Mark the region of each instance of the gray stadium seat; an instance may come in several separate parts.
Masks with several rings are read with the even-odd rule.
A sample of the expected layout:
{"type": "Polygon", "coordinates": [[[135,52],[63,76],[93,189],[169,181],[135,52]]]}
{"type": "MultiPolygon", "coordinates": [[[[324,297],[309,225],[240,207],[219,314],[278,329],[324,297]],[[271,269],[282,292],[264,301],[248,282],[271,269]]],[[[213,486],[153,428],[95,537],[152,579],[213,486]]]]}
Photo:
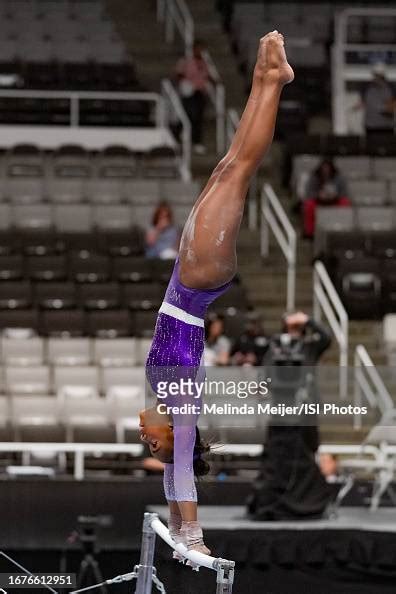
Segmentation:
{"type": "Polygon", "coordinates": [[[381,206],[385,204],[387,200],[387,185],[385,181],[377,180],[370,180],[367,179],[361,180],[350,181],[349,186],[350,195],[354,203],[358,206],[381,206]]]}
{"type": "Polygon", "coordinates": [[[143,367],[104,367],[102,370],[102,381],[104,394],[107,394],[111,388],[115,386],[132,387],[136,387],[144,393],[145,389],[145,368],[143,367]]]}
{"type": "Polygon", "coordinates": [[[40,202],[43,200],[44,192],[44,183],[43,179],[35,177],[28,178],[11,177],[6,180],[6,194],[12,204],[32,204],[40,202]]]}
{"type": "Polygon", "coordinates": [[[4,430],[7,426],[10,420],[11,415],[9,398],[4,396],[0,396],[0,428],[4,430]]]}
{"type": "Polygon", "coordinates": [[[144,394],[143,390],[136,386],[113,386],[107,391],[106,396],[111,412],[111,416],[116,429],[117,443],[125,443],[125,430],[137,430],[139,426],[139,412],[146,406],[144,394]]]}
{"type": "MultiPolygon", "coordinates": [[[[99,378],[97,366],[76,366],[71,367],[69,366],[55,366],[53,371],[54,383],[54,389],[56,393],[74,387],[89,390],[93,393],[99,393],[99,378]]],[[[74,393],[78,396],[79,393],[77,389],[74,393]]],[[[84,390],[81,390],[81,394],[83,394],[84,390]]]]}
{"type": "Polygon", "coordinates": [[[0,230],[6,230],[10,228],[12,219],[12,213],[10,205],[6,204],[0,204],[0,230]]]}
{"type": "Polygon", "coordinates": [[[4,369],[5,377],[5,388],[8,393],[13,394],[45,394],[50,393],[50,369],[46,366],[34,366],[24,367],[6,366],[4,369]]]}
{"type": "Polygon", "coordinates": [[[137,347],[138,361],[137,361],[139,365],[145,365],[148,354],[151,347],[152,342],[152,338],[137,338],[137,347]]]}
{"type": "MultiPolygon", "coordinates": [[[[63,411],[63,416],[66,427],[66,438],[68,442],[76,441],[76,434],[78,429],[80,435],[88,431],[88,435],[93,432],[101,436],[96,438],[97,441],[115,441],[112,435],[109,407],[107,400],[99,397],[90,397],[92,398],[74,399],[67,399],[64,404],[63,411]]],[[[92,441],[92,438],[84,439],[84,437],[79,437],[77,441],[92,441]]]]}
{"type": "Polygon", "coordinates": [[[92,216],[92,208],[88,205],[56,205],[54,208],[54,219],[56,230],[63,232],[89,232],[92,228],[93,223],[92,216]]]}
{"type": "Polygon", "coordinates": [[[90,45],[85,41],[74,39],[58,39],[53,42],[53,54],[54,58],[63,63],[75,63],[73,64],[86,63],[92,56],[90,45]]]}
{"type": "Polygon", "coordinates": [[[47,184],[47,191],[46,191],[49,201],[58,204],[73,204],[82,202],[86,194],[86,180],[83,178],[77,177],[63,178],[50,179],[47,184]]]}
{"type": "Polygon", "coordinates": [[[60,366],[74,365],[81,366],[89,366],[92,359],[92,346],[90,338],[61,338],[49,337],[47,345],[47,354],[48,362],[53,365],[60,366]]]}
{"type": "MultiPolygon", "coordinates": [[[[390,182],[389,191],[389,197],[390,203],[395,204],[396,204],[396,180],[390,182]]],[[[1,208],[1,204],[0,206],[1,208]]]]}
{"type": "Polygon", "coordinates": [[[138,363],[136,339],[132,338],[104,339],[97,339],[94,340],[94,362],[103,367],[130,367],[134,366],[138,363]]]}
{"type": "Polygon", "coordinates": [[[393,157],[374,157],[373,160],[373,174],[376,179],[385,179],[390,180],[396,182],[396,173],[395,162],[393,157]]]}
{"type": "Polygon", "coordinates": [[[175,224],[182,228],[186,222],[191,211],[191,206],[186,206],[177,204],[173,208],[175,224]]]}
{"type": "Polygon", "coordinates": [[[122,205],[101,205],[93,207],[93,221],[96,227],[100,230],[124,230],[129,229],[132,225],[132,215],[133,211],[130,206],[122,205]]]}
{"type": "Polygon", "coordinates": [[[13,222],[16,227],[22,229],[48,229],[52,227],[54,222],[53,215],[53,210],[50,204],[36,204],[28,205],[24,205],[15,205],[13,208],[13,222]]]}
{"type": "Polygon", "coordinates": [[[161,184],[161,198],[172,204],[186,204],[191,206],[197,199],[199,195],[199,186],[198,182],[186,182],[179,180],[163,180],[161,184]]]}
{"type": "Polygon", "coordinates": [[[50,41],[48,41],[37,39],[31,39],[33,40],[27,41],[23,44],[17,45],[16,50],[17,55],[21,59],[26,59],[26,56],[28,56],[30,62],[36,62],[43,63],[50,62],[53,57],[53,47],[50,41]]]}
{"type": "Polygon", "coordinates": [[[372,160],[370,157],[362,156],[341,156],[335,158],[334,162],[336,166],[345,178],[351,180],[367,178],[371,176],[372,168],[372,160]]]}
{"type": "Polygon", "coordinates": [[[356,210],[356,219],[358,228],[364,230],[370,231],[371,230],[389,230],[395,228],[394,208],[388,207],[361,207],[356,210]]]}
{"type": "Polygon", "coordinates": [[[353,208],[339,207],[319,207],[316,212],[316,226],[314,242],[314,253],[317,255],[322,253],[326,242],[326,234],[331,231],[349,231],[353,229],[355,224],[355,214],[353,208]]]}
{"type": "Polygon", "coordinates": [[[135,205],[149,205],[153,206],[158,204],[161,198],[161,188],[159,180],[132,180],[124,182],[124,192],[128,201],[135,205]]]}
{"type": "Polygon", "coordinates": [[[59,403],[54,396],[46,395],[37,395],[31,396],[14,394],[11,401],[12,420],[15,427],[30,426],[34,425],[39,426],[55,426],[59,424],[61,419],[59,403]]]}
{"type": "Polygon", "coordinates": [[[44,346],[43,339],[39,337],[32,337],[28,339],[8,338],[3,336],[1,340],[1,356],[3,364],[10,366],[25,365],[29,366],[42,365],[44,358],[44,346]]]}
{"type": "Polygon", "coordinates": [[[141,205],[132,205],[132,214],[134,223],[144,228],[150,227],[154,211],[155,206],[147,205],[145,206],[141,205]]]}
{"type": "Polygon", "coordinates": [[[95,178],[88,181],[87,188],[87,193],[90,203],[95,204],[118,204],[122,202],[122,181],[118,178],[95,178]]]}
{"type": "Polygon", "coordinates": [[[396,367],[396,314],[387,314],[383,320],[383,341],[385,346],[385,350],[387,358],[387,362],[389,367],[394,368],[396,367]]]}

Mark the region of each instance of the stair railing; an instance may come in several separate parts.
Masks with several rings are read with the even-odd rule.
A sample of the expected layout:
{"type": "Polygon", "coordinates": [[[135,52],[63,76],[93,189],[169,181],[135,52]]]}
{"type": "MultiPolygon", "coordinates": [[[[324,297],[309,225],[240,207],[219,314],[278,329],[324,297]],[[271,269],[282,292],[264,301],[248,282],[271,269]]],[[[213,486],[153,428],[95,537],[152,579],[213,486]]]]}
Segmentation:
{"type": "Polygon", "coordinates": [[[315,319],[320,321],[323,313],[333,332],[339,346],[339,395],[341,400],[346,399],[348,390],[348,354],[349,332],[349,320],[348,315],[322,261],[317,261],[314,266],[313,277],[313,314],[315,319]]]}
{"type": "Polygon", "coordinates": [[[265,183],[262,190],[261,197],[261,225],[260,234],[261,256],[266,258],[269,254],[269,235],[271,230],[287,261],[287,301],[286,306],[289,311],[295,309],[296,277],[296,263],[297,241],[297,235],[279,199],[270,185],[265,183]]]}
{"type": "MultiPolygon", "coordinates": [[[[195,28],[194,21],[189,8],[185,0],[157,0],[157,21],[164,23],[165,29],[165,39],[167,43],[174,43],[176,30],[184,43],[184,51],[186,56],[191,56],[195,35],[195,28]]],[[[226,102],[225,89],[218,70],[208,51],[204,51],[204,57],[211,77],[211,81],[208,88],[208,96],[211,104],[215,112],[216,122],[216,150],[219,155],[225,150],[225,106],[226,102]]]]}
{"type": "MultiPolygon", "coordinates": [[[[363,398],[367,401],[371,408],[376,408],[383,414],[395,407],[392,398],[365,347],[361,344],[356,347],[354,359],[354,403],[356,407],[361,407],[363,403],[363,398]]],[[[362,415],[354,415],[354,429],[360,429],[362,425],[362,415]]]]}
{"type": "Polygon", "coordinates": [[[179,96],[175,88],[169,79],[164,79],[161,84],[162,88],[162,96],[165,107],[164,106],[163,116],[165,120],[164,124],[168,126],[171,124],[172,120],[180,122],[182,127],[181,134],[181,146],[182,150],[181,161],[181,173],[184,180],[189,181],[191,178],[191,123],[185,111],[179,96]]]}

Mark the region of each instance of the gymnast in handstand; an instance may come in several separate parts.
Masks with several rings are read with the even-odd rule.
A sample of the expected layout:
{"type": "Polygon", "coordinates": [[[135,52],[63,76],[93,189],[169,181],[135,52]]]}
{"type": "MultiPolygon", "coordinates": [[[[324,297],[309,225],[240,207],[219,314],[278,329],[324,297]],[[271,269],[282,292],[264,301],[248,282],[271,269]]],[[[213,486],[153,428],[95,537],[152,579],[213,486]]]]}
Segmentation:
{"type": "MultiPolygon", "coordinates": [[[[159,380],[183,376],[198,377],[204,345],[204,318],[208,305],[227,290],[236,272],[236,242],[242,218],[249,183],[272,142],[282,87],[294,79],[293,71],[287,61],[283,36],[275,30],[261,39],[249,99],[229,151],[216,167],[191,212],[183,230],[178,257],[158,316],[153,340],[146,364],[147,379],[156,395],[159,380]]],[[[164,463],[164,488],[169,507],[168,527],[174,540],[182,543],[189,548],[209,555],[209,550],[204,544],[202,531],[197,520],[197,498],[194,475],[205,474],[207,463],[201,458],[206,448],[201,440],[197,425],[201,401],[197,396],[178,398],[167,396],[166,406],[188,402],[195,404],[195,411],[184,415],[170,414],[164,417],[162,401],[158,395],[157,405],[140,413],[141,439],[149,444],[152,455],[164,463]]]]}

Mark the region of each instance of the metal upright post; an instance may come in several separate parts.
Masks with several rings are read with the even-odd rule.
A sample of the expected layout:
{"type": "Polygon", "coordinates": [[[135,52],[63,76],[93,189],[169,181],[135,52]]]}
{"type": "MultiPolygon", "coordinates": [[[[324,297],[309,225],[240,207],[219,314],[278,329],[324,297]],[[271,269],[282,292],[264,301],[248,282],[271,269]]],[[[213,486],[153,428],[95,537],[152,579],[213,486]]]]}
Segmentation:
{"type": "Polygon", "coordinates": [[[216,594],[232,594],[234,575],[235,562],[221,559],[217,559],[217,585],[216,594]]]}
{"type": "Polygon", "coordinates": [[[137,584],[135,594],[151,594],[152,590],[153,568],[153,564],[155,548],[156,532],[151,528],[151,523],[153,519],[158,517],[158,515],[153,513],[144,513],[140,562],[137,568],[137,584]]]}

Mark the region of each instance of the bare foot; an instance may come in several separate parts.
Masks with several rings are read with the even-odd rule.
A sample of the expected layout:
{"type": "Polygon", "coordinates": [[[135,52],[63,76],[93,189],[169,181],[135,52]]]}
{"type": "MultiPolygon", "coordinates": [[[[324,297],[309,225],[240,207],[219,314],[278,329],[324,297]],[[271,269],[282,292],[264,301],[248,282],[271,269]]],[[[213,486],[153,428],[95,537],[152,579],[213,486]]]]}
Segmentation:
{"type": "Polygon", "coordinates": [[[282,85],[288,84],[294,80],[294,72],[288,62],[284,46],[284,36],[275,30],[260,39],[260,42],[255,70],[255,74],[263,78],[272,80],[282,85]]]}

